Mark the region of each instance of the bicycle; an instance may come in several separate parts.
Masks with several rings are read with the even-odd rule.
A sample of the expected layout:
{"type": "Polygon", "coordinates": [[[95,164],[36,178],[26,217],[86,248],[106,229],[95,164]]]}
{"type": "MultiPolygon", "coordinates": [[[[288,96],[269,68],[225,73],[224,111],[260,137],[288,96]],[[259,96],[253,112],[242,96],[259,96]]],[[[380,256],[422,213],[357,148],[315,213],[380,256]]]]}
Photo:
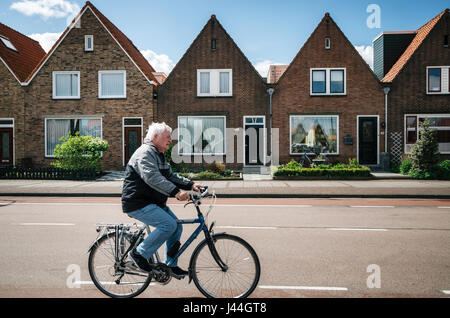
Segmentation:
{"type": "Polygon", "coordinates": [[[129,298],[139,296],[148,286],[153,278],[158,284],[166,285],[171,281],[170,265],[181,256],[188,246],[203,232],[205,237],[194,250],[191,256],[188,269],[189,283],[193,280],[198,290],[207,298],[244,298],[250,295],[257,286],[260,276],[260,264],[258,256],[252,247],[243,239],[234,235],[213,232],[215,220],[208,227],[207,220],[216,200],[215,193],[210,194],[207,187],[202,187],[199,194],[190,194],[190,200],[184,207],[190,204],[194,204],[198,215],[197,219],[187,219],[177,220],[182,224],[200,224],[178,250],[169,251],[174,260],[167,264],[161,262],[158,251],[151,258],[156,267],[150,272],[144,272],[137,268],[128,256],[129,252],[143,241],[145,236],[145,230],[149,235],[151,231],[148,225],[137,226],[136,224],[111,224],[105,223],[97,224],[98,236],[88,250],[89,255],[88,264],[90,277],[97,288],[106,295],[115,298],[129,298]],[[213,200],[205,217],[200,210],[200,206],[204,198],[213,198],[213,200]]]}

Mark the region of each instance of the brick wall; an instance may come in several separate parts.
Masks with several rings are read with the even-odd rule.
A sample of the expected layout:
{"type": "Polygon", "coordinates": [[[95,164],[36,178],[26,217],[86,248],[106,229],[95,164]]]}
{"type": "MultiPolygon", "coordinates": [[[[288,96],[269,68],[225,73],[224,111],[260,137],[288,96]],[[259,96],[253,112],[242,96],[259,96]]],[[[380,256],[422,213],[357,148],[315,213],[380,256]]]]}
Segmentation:
{"type": "MultiPolygon", "coordinates": [[[[299,157],[290,155],[290,146],[289,115],[326,115],[330,114],[339,115],[339,155],[333,155],[327,156],[333,161],[347,162],[349,158],[357,158],[357,115],[379,115],[379,123],[384,122],[384,95],[378,80],[349,41],[330,17],[326,15],[301,49],[281,78],[275,88],[275,93],[273,97],[273,127],[279,128],[280,136],[280,162],[286,162],[299,157]],[[332,67],[341,67],[346,68],[346,96],[310,96],[310,68],[330,68],[332,67]],[[347,135],[353,136],[353,145],[344,145],[343,138],[347,135]],[[331,38],[331,49],[325,50],[325,37],[331,38]]],[[[384,129],[380,128],[379,145],[380,152],[384,151],[384,129]]]]}
{"type": "MultiPolygon", "coordinates": [[[[445,34],[449,34],[449,24],[450,14],[448,11],[435,26],[401,71],[390,85],[391,89],[389,96],[389,112],[388,116],[389,124],[389,136],[393,133],[398,134],[401,139],[401,152],[404,152],[404,122],[405,114],[450,114],[450,95],[427,95],[426,90],[426,66],[445,66],[450,65],[450,49],[443,46],[445,34]]],[[[391,153],[394,146],[393,139],[389,138],[389,146],[391,153]]],[[[450,159],[450,155],[442,155],[441,160],[450,159]]]]}
{"type": "Polygon", "coordinates": [[[0,91],[0,118],[10,118],[14,119],[14,138],[15,164],[19,164],[24,156],[25,141],[24,138],[24,90],[20,84],[2,62],[0,62],[0,76],[1,80],[0,91]]]}
{"type": "MultiPolygon", "coordinates": [[[[173,128],[177,128],[177,118],[181,115],[219,115],[226,116],[226,128],[243,128],[243,116],[259,115],[266,116],[269,108],[269,99],[264,82],[254,68],[214,16],[208,22],[165,81],[163,85],[158,88],[158,107],[157,120],[165,122],[173,128]],[[197,69],[232,69],[232,97],[197,97],[197,69]],[[211,39],[216,39],[216,50],[211,49],[211,39]]],[[[243,159],[237,157],[237,143],[242,144],[243,140],[234,140],[234,164],[227,164],[227,166],[234,169],[241,168],[243,159]],[[239,158],[241,164],[237,163],[239,158]]],[[[227,146],[231,145],[231,140],[227,140],[227,146]]],[[[192,156],[191,161],[195,161],[192,156]]]]}
{"type": "Polygon", "coordinates": [[[145,136],[145,128],[152,122],[154,110],[153,97],[153,88],[129,58],[100,23],[90,10],[86,10],[81,19],[80,27],[73,28],[54,52],[27,88],[25,103],[27,117],[25,125],[27,136],[27,147],[25,153],[25,157],[31,157],[35,166],[48,166],[53,159],[45,158],[45,117],[60,116],[94,115],[102,118],[103,138],[109,142],[110,148],[104,154],[102,166],[104,170],[113,169],[122,169],[123,162],[122,117],[143,117],[143,132],[145,136]],[[126,99],[98,99],[98,70],[126,70],[126,80],[127,84],[126,99]],[[52,71],[80,71],[80,99],[70,100],[52,100],[52,71]],[[84,52],[84,35],[94,35],[94,52],[84,52]]]}

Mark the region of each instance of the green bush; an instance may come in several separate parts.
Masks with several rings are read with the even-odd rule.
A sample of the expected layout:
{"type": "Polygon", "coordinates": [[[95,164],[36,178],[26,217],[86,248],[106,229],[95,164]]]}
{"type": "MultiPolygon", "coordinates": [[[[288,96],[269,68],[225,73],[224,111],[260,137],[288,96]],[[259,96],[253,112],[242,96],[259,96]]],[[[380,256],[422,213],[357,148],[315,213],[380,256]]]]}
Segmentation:
{"type": "Polygon", "coordinates": [[[202,171],[204,172],[197,173],[194,178],[195,179],[221,179],[222,177],[223,176],[219,174],[214,172],[208,171],[202,171]]]}
{"type": "Polygon", "coordinates": [[[435,178],[438,170],[439,154],[437,136],[437,132],[435,129],[431,129],[431,124],[427,117],[424,122],[420,123],[421,131],[419,140],[413,146],[411,152],[411,169],[409,174],[415,178],[426,179],[431,178],[435,178]]]}
{"type": "Polygon", "coordinates": [[[362,177],[370,177],[370,170],[368,167],[362,166],[354,159],[349,159],[349,164],[338,163],[333,165],[331,164],[312,165],[312,167],[308,168],[302,167],[299,163],[294,160],[292,160],[288,163],[284,165],[280,165],[277,171],[272,175],[277,176],[319,177],[330,178],[362,177]]]}
{"type": "Polygon", "coordinates": [[[450,160],[443,160],[439,165],[439,179],[450,180],[450,160]]]}
{"type": "Polygon", "coordinates": [[[55,147],[54,154],[56,161],[51,163],[52,166],[65,169],[87,169],[94,168],[98,172],[102,171],[100,162],[102,157],[102,152],[106,151],[109,147],[108,141],[90,136],[80,136],[77,132],[75,136],[68,134],[67,136],[60,138],[61,144],[59,144],[55,147]]]}
{"type": "Polygon", "coordinates": [[[208,165],[206,170],[209,171],[222,175],[224,175],[226,168],[224,163],[214,162],[208,165]]]}
{"type": "Polygon", "coordinates": [[[400,165],[399,168],[399,172],[404,175],[407,175],[411,169],[412,165],[412,162],[410,158],[406,158],[408,159],[403,160],[400,165]]]}

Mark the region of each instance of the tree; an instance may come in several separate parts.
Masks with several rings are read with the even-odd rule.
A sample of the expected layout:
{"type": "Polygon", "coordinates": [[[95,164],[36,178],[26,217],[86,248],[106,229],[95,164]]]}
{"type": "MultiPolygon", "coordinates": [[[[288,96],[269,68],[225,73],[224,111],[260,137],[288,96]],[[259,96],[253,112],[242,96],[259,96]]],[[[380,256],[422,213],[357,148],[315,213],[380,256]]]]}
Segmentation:
{"type": "Polygon", "coordinates": [[[419,139],[412,148],[411,157],[411,173],[414,177],[421,178],[434,178],[438,169],[439,157],[439,152],[437,138],[437,131],[430,128],[431,124],[427,117],[423,123],[418,123],[421,129],[419,139]]]}
{"type": "Polygon", "coordinates": [[[60,137],[60,141],[63,143],[57,145],[54,151],[56,161],[51,163],[52,166],[67,169],[84,169],[95,168],[96,172],[101,172],[101,166],[100,161],[102,157],[102,152],[106,151],[109,147],[108,142],[97,137],[95,138],[91,136],[79,136],[78,131],[74,137],[70,134],[64,137],[60,137]]]}

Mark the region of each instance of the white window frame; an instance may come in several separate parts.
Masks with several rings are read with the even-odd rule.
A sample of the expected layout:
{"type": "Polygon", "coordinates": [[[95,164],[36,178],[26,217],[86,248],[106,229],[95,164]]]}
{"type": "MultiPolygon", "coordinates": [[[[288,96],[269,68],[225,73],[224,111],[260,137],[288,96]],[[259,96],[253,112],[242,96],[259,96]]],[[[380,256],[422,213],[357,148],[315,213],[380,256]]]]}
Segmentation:
{"type": "Polygon", "coordinates": [[[325,49],[327,50],[331,49],[331,39],[330,37],[326,37],[325,40],[325,49]]]}
{"type": "Polygon", "coordinates": [[[102,71],[98,71],[98,98],[101,99],[125,99],[127,98],[127,94],[126,90],[127,86],[127,81],[126,70],[100,70],[102,71]],[[102,74],[122,74],[124,78],[124,95],[111,95],[103,96],[102,93],[102,74]]]}
{"type": "MultiPolygon", "coordinates": [[[[100,130],[101,128],[100,135],[100,139],[104,140],[103,139],[103,116],[81,116],[83,115],[78,116],[74,115],[76,116],[62,116],[56,117],[48,116],[44,118],[44,126],[45,134],[44,136],[45,158],[55,158],[55,156],[53,155],[49,155],[47,152],[47,121],[49,120],[62,119],[70,120],[79,119],[100,119],[100,130]]],[[[103,151],[102,154],[103,156],[103,151]]]]}
{"type": "Polygon", "coordinates": [[[94,36],[92,35],[85,35],[85,51],[89,52],[90,51],[94,51],[94,36]],[[91,41],[91,47],[88,46],[88,39],[92,40],[91,41]]]}
{"type": "Polygon", "coordinates": [[[345,67],[334,67],[330,68],[310,68],[310,95],[313,96],[342,96],[347,95],[346,86],[346,82],[347,76],[345,67]],[[313,93],[313,71],[325,71],[325,93],[313,93]],[[343,71],[343,92],[341,93],[331,93],[331,71],[343,71]]]}
{"type": "Polygon", "coordinates": [[[53,71],[52,74],[52,98],[55,99],[80,99],[80,93],[81,89],[80,84],[80,71],[53,71]],[[56,93],[56,79],[57,75],[68,75],[66,74],[72,75],[76,74],[78,78],[77,84],[78,86],[78,94],[75,96],[57,96],[56,93]]]}
{"type": "MultiPolygon", "coordinates": [[[[303,153],[292,153],[292,133],[291,135],[292,129],[292,117],[311,117],[315,118],[326,117],[336,117],[337,133],[336,139],[337,137],[336,153],[325,153],[323,154],[327,156],[331,155],[335,156],[336,155],[340,155],[339,149],[340,147],[339,126],[339,115],[303,115],[299,114],[297,115],[290,115],[289,118],[289,154],[293,156],[303,155],[303,153]]],[[[314,153],[306,153],[309,155],[314,155],[314,153]]]]}
{"type": "Polygon", "coordinates": [[[441,95],[450,94],[450,66],[427,66],[426,69],[426,94],[429,95],[441,95]],[[429,69],[440,69],[441,71],[441,75],[440,80],[441,90],[439,91],[430,91],[429,88],[429,69]]]}
{"type": "Polygon", "coordinates": [[[197,69],[197,97],[223,97],[232,96],[233,86],[232,87],[233,82],[232,69],[197,69]],[[200,73],[210,73],[210,93],[200,93],[200,73]],[[229,93],[220,93],[220,72],[229,72],[229,93]]]}
{"type": "MultiPolygon", "coordinates": [[[[404,114],[404,119],[402,131],[403,131],[404,142],[403,143],[404,148],[403,149],[404,154],[411,154],[411,151],[407,151],[407,149],[406,144],[407,146],[406,140],[407,136],[406,131],[406,125],[407,117],[417,117],[416,128],[417,137],[416,141],[416,143],[419,138],[419,126],[420,118],[433,117],[450,117],[450,113],[446,114],[445,114],[439,113],[441,114],[404,114]]],[[[443,155],[450,154],[450,152],[438,152],[443,155]]],[[[412,145],[414,144],[410,144],[408,145],[412,145]]]]}
{"type": "Polygon", "coordinates": [[[13,122],[10,124],[0,124],[0,128],[12,128],[13,130],[13,150],[12,148],[13,154],[13,165],[15,165],[15,159],[16,155],[15,150],[15,140],[16,142],[15,135],[15,119],[13,118],[0,118],[0,120],[10,120],[13,122]]]}
{"type": "Polygon", "coordinates": [[[205,116],[203,115],[184,115],[182,116],[178,116],[177,119],[178,136],[177,151],[179,156],[222,156],[226,155],[226,131],[227,133],[226,126],[226,116],[216,115],[218,116],[212,115],[205,116]],[[212,153],[184,153],[180,154],[180,118],[190,118],[188,117],[201,118],[223,118],[224,122],[224,134],[223,138],[224,152],[212,153]]]}

